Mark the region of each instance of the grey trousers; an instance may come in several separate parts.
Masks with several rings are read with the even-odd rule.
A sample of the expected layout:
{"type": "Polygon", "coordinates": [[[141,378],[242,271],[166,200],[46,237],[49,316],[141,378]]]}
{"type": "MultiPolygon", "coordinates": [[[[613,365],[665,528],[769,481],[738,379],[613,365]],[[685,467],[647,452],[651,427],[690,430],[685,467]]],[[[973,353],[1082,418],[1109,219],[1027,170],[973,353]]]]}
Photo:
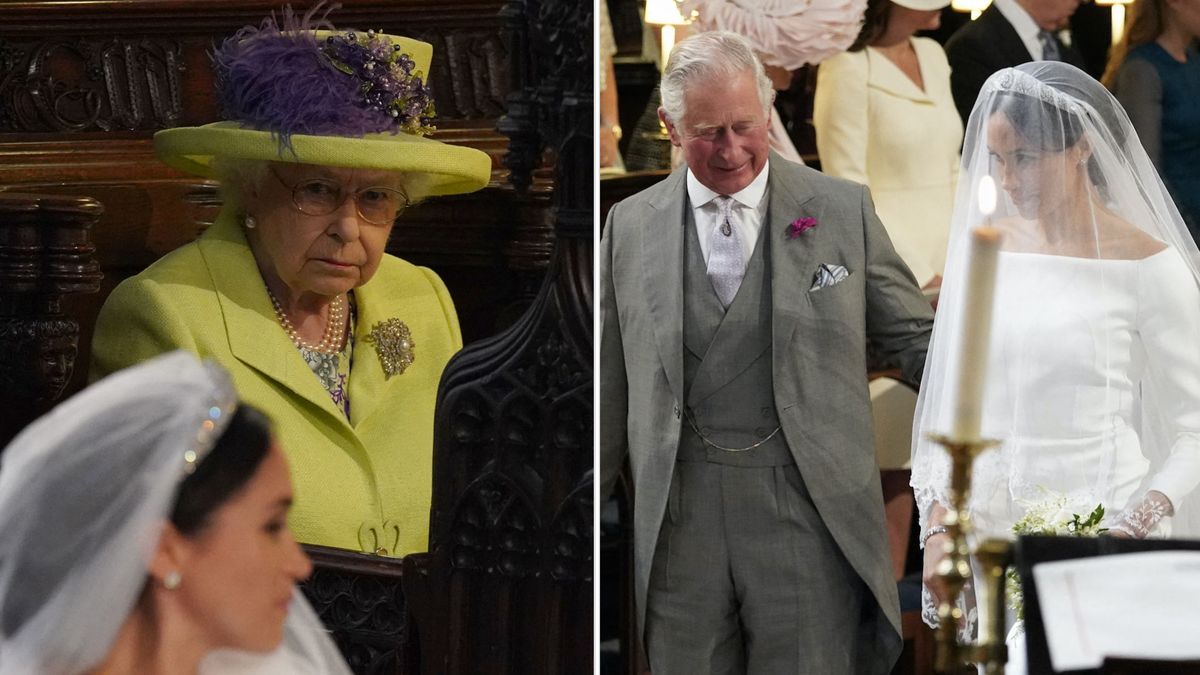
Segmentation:
{"type": "Polygon", "coordinates": [[[795,465],[755,467],[735,466],[698,461],[681,461],[676,464],[665,517],[659,536],[649,582],[645,628],[646,649],[653,675],[801,675],[848,675],[866,671],[856,660],[856,647],[876,638],[863,624],[864,604],[874,602],[869,590],[842,554],[815,509],[795,465]]]}

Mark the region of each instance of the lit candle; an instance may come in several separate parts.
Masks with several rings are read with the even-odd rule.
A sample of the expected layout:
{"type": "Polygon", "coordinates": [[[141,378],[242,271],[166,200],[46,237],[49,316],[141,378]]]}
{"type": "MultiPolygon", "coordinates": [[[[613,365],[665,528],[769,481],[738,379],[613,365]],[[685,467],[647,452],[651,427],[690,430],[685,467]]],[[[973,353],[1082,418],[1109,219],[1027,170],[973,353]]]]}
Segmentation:
{"type": "Polygon", "coordinates": [[[996,197],[995,185],[990,176],[985,176],[980,185],[978,202],[986,225],[971,230],[965,295],[963,299],[957,386],[952,437],[958,441],[967,442],[979,439],[983,397],[998,256],[1002,236],[1000,231],[990,226],[990,218],[995,209],[996,197]]]}

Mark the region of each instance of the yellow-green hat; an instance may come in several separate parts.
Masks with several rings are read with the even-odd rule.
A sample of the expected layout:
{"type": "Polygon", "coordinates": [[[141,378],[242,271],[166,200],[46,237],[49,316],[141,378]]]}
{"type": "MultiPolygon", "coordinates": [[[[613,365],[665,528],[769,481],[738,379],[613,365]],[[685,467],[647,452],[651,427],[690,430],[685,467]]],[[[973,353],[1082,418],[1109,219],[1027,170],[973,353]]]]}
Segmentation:
{"type": "Polygon", "coordinates": [[[432,46],[425,42],[373,32],[337,31],[323,19],[312,21],[319,4],[301,19],[285,8],[282,31],[271,16],[258,27],[246,27],[227,40],[212,54],[217,73],[218,96],[227,120],[202,126],[167,129],[154,134],[155,153],[166,164],[188,173],[214,178],[213,158],[290,162],[403,172],[411,198],[472,192],[487,185],[491,171],[491,157],[476,149],[442,143],[426,137],[434,115],[432,96],[424,77],[432,57],[432,46]]]}

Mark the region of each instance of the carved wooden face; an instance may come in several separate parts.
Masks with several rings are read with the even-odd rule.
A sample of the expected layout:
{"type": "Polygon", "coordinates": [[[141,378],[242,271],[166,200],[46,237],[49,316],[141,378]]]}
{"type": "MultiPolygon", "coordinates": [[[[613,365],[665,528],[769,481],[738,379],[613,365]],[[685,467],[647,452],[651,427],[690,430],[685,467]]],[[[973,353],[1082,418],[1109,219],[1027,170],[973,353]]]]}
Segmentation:
{"type": "Polygon", "coordinates": [[[40,382],[44,387],[46,400],[53,400],[59,397],[71,378],[74,363],[77,353],[77,335],[65,335],[43,339],[38,346],[36,367],[34,372],[41,376],[40,382]]]}
{"type": "Polygon", "coordinates": [[[0,385],[12,395],[34,401],[53,401],[60,397],[71,377],[77,353],[77,334],[73,332],[55,335],[47,335],[35,325],[7,327],[0,342],[0,385]]]}

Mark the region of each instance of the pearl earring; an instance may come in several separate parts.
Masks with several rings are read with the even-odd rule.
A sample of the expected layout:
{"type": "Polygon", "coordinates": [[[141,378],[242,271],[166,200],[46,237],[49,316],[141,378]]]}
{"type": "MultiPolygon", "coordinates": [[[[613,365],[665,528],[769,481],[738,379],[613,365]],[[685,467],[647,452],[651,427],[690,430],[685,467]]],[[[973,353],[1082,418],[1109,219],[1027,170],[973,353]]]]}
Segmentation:
{"type": "Polygon", "coordinates": [[[165,589],[170,590],[174,590],[178,588],[182,580],[182,576],[180,572],[176,570],[173,570],[166,575],[163,580],[162,583],[165,589]]]}
{"type": "Polygon", "coordinates": [[[244,216],[243,224],[246,229],[253,229],[257,227],[257,222],[254,216],[248,214],[244,216]]]}

